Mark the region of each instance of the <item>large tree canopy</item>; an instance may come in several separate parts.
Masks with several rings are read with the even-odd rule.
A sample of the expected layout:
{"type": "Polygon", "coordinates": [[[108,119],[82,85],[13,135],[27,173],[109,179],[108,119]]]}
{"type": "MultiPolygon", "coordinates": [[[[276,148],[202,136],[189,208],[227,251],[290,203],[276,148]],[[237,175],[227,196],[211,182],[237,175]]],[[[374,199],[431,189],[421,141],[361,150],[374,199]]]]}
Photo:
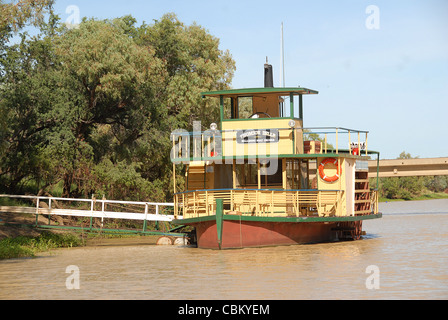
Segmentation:
{"type": "Polygon", "coordinates": [[[45,13],[50,9],[54,2],[54,0],[9,0],[11,1],[0,0],[0,31],[6,29],[14,31],[17,31],[25,26],[29,22],[37,26],[43,22],[44,13],[45,13]]]}
{"type": "Polygon", "coordinates": [[[38,191],[59,192],[65,196],[105,195],[110,198],[165,201],[171,198],[170,132],[176,129],[190,127],[196,119],[206,125],[217,120],[218,110],[214,105],[207,105],[200,95],[202,91],[229,88],[235,67],[230,53],[219,49],[219,40],[202,27],[195,24],[186,27],[174,14],[168,14],[150,24],[136,25],[136,20],[130,16],[109,20],[85,19],[77,29],[67,30],[50,11],[48,22],[40,23],[41,33],[31,38],[23,34],[20,44],[2,46],[0,54],[0,111],[2,116],[0,122],[0,188],[8,192],[38,191]]]}

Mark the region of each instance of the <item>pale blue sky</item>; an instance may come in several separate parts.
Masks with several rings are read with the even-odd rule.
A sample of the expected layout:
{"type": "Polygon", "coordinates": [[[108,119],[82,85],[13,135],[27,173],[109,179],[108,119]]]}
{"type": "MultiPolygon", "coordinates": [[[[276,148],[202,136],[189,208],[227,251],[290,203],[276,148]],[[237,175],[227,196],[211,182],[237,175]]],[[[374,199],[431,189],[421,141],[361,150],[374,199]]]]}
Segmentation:
{"type": "Polygon", "coordinates": [[[448,0],[414,1],[410,0],[388,1],[381,0],[299,1],[233,1],[185,1],[175,0],[153,1],[136,0],[118,1],[56,0],[55,9],[64,22],[69,16],[65,9],[70,5],[77,5],[81,17],[112,18],[132,14],[140,24],[144,21],[149,24],[168,12],[176,13],[180,21],[189,24],[197,22],[220,40],[220,49],[230,51],[237,66],[232,87],[263,87],[263,66],[267,55],[274,68],[274,85],[279,86],[280,68],[280,25],[284,22],[285,71],[287,86],[302,86],[320,91],[318,96],[306,96],[304,100],[304,127],[337,126],[369,131],[369,149],[381,151],[381,158],[395,158],[403,151],[422,157],[448,157],[448,0]],[[370,4],[379,8],[379,29],[367,29],[366,20],[371,15],[365,11],[370,4]]]}

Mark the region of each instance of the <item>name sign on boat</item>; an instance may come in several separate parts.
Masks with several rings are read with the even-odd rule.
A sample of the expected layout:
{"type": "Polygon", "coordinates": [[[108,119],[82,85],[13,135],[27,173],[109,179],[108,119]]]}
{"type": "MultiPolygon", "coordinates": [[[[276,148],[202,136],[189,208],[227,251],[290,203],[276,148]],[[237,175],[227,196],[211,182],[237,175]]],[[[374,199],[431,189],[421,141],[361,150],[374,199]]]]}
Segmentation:
{"type": "Polygon", "coordinates": [[[236,139],[237,137],[237,143],[241,144],[256,143],[279,143],[279,129],[249,129],[247,130],[237,130],[236,139]]]}

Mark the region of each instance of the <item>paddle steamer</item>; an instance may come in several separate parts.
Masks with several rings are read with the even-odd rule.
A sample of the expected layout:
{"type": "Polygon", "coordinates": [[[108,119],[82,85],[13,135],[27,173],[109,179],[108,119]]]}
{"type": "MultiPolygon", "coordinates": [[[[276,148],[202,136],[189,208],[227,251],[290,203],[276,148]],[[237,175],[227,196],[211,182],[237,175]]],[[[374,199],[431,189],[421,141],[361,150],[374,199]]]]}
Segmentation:
{"type": "MultiPolygon", "coordinates": [[[[363,233],[362,224],[363,220],[381,218],[382,214],[378,210],[378,175],[373,189],[369,184],[367,160],[375,156],[379,164],[379,152],[368,150],[368,131],[337,127],[305,128],[303,117],[303,98],[318,94],[317,91],[301,87],[272,87],[272,66],[265,64],[265,87],[225,90],[201,93],[204,98],[218,99],[220,107],[220,125],[213,123],[207,131],[186,132],[181,130],[172,134],[173,183],[176,187],[176,167],[184,165],[186,178],[185,191],[174,190],[175,218],[174,223],[193,227],[198,248],[222,249],[299,244],[360,239],[363,233]]],[[[322,109],[322,116],[329,114],[322,109]]]]}

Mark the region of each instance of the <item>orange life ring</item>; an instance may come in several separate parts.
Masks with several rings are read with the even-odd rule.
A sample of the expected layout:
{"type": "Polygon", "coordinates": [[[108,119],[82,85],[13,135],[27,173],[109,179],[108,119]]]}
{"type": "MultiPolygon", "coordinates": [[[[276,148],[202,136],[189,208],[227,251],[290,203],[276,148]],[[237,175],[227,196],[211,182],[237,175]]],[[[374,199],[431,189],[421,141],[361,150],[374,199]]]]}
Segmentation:
{"type": "Polygon", "coordinates": [[[333,182],[338,180],[342,172],[342,171],[339,165],[338,164],[338,160],[334,158],[326,158],[320,163],[319,168],[319,174],[322,179],[328,182],[333,182]],[[330,163],[335,165],[337,167],[337,171],[335,175],[333,176],[329,176],[325,175],[324,170],[325,166],[330,163]]]}

